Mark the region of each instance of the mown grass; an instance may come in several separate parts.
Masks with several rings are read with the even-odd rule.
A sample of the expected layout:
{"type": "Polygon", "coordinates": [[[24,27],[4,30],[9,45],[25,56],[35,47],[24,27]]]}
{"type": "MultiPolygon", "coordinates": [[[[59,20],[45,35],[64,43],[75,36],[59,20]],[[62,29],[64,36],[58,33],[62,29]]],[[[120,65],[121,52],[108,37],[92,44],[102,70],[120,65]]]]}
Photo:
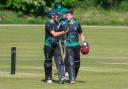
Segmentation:
{"type": "Polygon", "coordinates": [[[56,81],[52,84],[47,84],[43,81],[44,77],[43,62],[44,58],[43,49],[44,31],[43,27],[39,26],[33,27],[35,26],[30,26],[26,27],[22,26],[8,26],[2,27],[1,25],[0,30],[0,89],[70,89],[122,89],[127,89],[128,87],[127,82],[128,84],[128,77],[127,79],[128,71],[128,49],[127,44],[128,46],[127,38],[128,40],[127,32],[128,34],[128,28],[97,28],[99,27],[91,28],[83,28],[84,34],[86,34],[86,37],[90,45],[90,52],[88,56],[81,55],[81,66],[79,74],[77,80],[76,84],[72,85],[68,83],[62,84],[57,83],[58,78],[57,77],[54,73],[56,73],[56,68],[54,63],[53,65],[53,79],[56,81]],[[17,48],[16,75],[10,75],[10,50],[12,46],[16,46],[17,48]]]}

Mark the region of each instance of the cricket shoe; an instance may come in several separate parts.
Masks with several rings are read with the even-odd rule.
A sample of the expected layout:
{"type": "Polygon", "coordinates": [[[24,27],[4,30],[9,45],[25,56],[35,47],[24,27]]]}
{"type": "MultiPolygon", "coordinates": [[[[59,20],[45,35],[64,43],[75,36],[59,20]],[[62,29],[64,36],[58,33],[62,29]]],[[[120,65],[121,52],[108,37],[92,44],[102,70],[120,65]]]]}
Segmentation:
{"type": "Polygon", "coordinates": [[[73,80],[69,83],[71,84],[75,84],[75,81],[73,80]]]}
{"type": "Polygon", "coordinates": [[[52,83],[52,80],[50,79],[45,82],[49,84],[52,83]]]}

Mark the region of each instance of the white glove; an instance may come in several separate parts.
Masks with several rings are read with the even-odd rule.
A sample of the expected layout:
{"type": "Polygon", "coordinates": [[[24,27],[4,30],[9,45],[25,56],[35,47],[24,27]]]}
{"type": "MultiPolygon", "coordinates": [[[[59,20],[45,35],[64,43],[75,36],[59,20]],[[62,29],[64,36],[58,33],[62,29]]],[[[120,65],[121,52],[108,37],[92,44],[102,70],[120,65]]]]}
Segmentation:
{"type": "Polygon", "coordinates": [[[88,45],[87,41],[85,41],[84,40],[83,45],[88,45]]]}

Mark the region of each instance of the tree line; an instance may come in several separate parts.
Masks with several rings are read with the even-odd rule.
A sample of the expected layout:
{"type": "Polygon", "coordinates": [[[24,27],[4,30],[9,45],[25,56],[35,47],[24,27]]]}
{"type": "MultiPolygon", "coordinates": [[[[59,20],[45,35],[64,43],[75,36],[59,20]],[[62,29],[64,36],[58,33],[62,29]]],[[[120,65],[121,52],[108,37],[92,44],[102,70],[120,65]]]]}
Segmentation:
{"type": "Polygon", "coordinates": [[[79,8],[83,9],[87,9],[91,7],[99,7],[107,10],[108,9],[113,9],[113,8],[117,10],[121,10],[125,11],[128,10],[128,0],[0,0],[0,10],[11,10],[17,12],[19,16],[26,15],[41,16],[42,16],[48,13],[48,11],[52,8],[54,8],[54,3],[59,3],[57,2],[61,3],[60,2],[64,5],[64,7],[68,8],[72,8],[76,9],[79,8]]]}

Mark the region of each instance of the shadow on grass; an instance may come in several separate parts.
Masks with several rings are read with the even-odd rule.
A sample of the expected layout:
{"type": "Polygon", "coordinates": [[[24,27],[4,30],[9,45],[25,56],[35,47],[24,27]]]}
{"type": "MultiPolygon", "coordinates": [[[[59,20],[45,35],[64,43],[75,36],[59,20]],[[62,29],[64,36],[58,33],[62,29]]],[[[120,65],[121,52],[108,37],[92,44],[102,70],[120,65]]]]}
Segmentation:
{"type": "MultiPolygon", "coordinates": [[[[83,81],[77,80],[76,83],[86,83],[86,81],[83,81]]],[[[57,83],[60,84],[59,80],[53,80],[52,79],[53,83],[57,83]]],[[[65,83],[70,83],[70,81],[69,80],[65,80],[65,83]]],[[[42,81],[42,82],[46,83],[46,80],[44,79],[40,81],[42,81]]]]}
{"type": "MultiPolygon", "coordinates": [[[[57,83],[60,84],[59,80],[53,80],[52,79],[53,83],[57,83]]],[[[42,81],[42,82],[46,83],[46,80],[44,79],[40,81],[42,81]]],[[[68,79],[67,81],[66,79],[65,83],[69,83],[68,79]]]]}
{"type": "Polygon", "coordinates": [[[76,80],[76,83],[86,83],[86,81],[76,80]]]}

